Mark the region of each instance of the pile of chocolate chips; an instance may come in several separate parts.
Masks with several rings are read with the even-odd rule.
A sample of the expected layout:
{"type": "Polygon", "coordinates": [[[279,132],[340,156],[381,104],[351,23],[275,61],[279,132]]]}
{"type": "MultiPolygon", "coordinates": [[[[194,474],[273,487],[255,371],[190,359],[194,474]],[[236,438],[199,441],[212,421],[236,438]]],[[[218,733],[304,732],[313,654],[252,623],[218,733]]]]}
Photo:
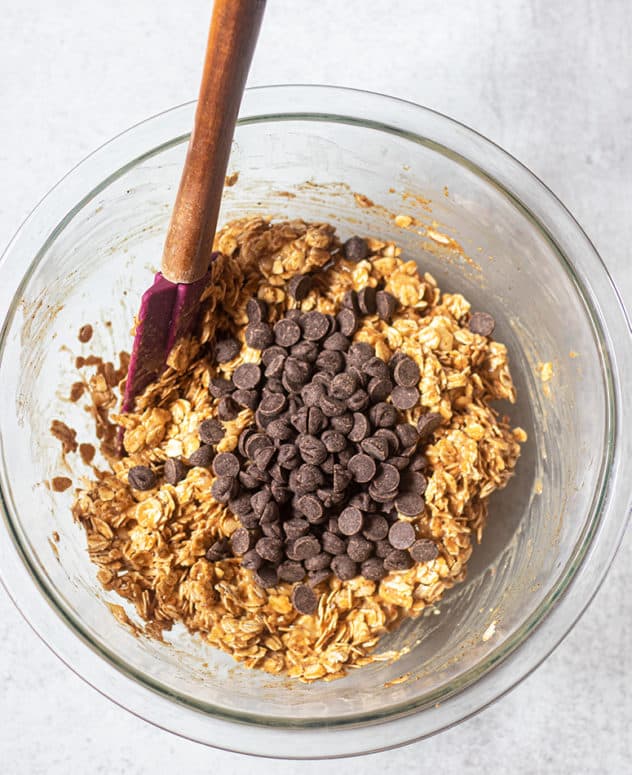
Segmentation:
{"type": "MultiPolygon", "coordinates": [[[[412,523],[397,516],[415,517],[423,512],[427,460],[418,448],[439,425],[439,414],[423,414],[417,428],[403,421],[398,410],[407,410],[418,404],[420,371],[415,361],[399,352],[387,363],[377,357],[371,344],[350,341],[364,315],[377,314],[390,321],[397,303],[389,293],[368,287],[347,293],[337,317],[292,309],[272,326],[267,321],[267,306],[259,300],[250,300],[247,309],[249,323],[245,333],[247,345],[261,351],[261,363],[245,363],[236,369],[231,379],[214,379],[210,391],[221,400],[219,416],[228,419],[242,406],[254,410],[255,424],[242,431],[236,452],[216,454],[211,465],[216,476],[212,489],[213,497],[230,508],[242,524],[228,540],[220,540],[210,547],[206,557],[212,562],[236,554],[262,587],[272,587],[280,581],[310,583],[295,586],[291,600],[301,613],[313,613],[318,601],[311,588],[332,574],[344,580],[360,575],[377,582],[390,570],[403,570],[438,556],[434,541],[418,537],[412,523]]],[[[218,420],[207,420],[200,426],[200,439],[209,459],[222,431],[218,420]]],[[[299,301],[308,292],[312,279],[301,274],[290,281],[290,293],[299,301]]],[[[222,339],[215,346],[222,358],[222,339]]]]}

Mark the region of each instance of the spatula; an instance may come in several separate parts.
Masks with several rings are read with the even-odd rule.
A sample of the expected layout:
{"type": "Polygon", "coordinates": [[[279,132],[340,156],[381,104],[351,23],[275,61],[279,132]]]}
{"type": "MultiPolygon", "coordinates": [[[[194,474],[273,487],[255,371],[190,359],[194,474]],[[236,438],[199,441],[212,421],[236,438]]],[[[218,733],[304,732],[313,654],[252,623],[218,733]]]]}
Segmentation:
{"type": "Polygon", "coordinates": [[[190,332],[195,320],[201,294],[208,281],[208,272],[212,256],[212,246],[235,125],[265,6],[265,0],[215,0],[194,124],[162,256],[161,269],[155,276],[153,284],[142,296],[122,406],[124,412],[133,410],[137,396],[164,371],[167,357],[178,338],[190,332]]]}

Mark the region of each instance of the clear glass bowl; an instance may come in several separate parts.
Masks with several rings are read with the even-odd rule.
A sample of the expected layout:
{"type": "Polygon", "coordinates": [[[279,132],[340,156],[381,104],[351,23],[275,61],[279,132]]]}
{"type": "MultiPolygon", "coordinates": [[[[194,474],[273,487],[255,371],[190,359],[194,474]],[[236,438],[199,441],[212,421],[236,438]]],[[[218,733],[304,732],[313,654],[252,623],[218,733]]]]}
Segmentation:
{"type": "Polygon", "coordinates": [[[250,90],[244,98],[230,165],[240,178],[226,193],[221,220],[249,213],[332,221],[344,238],[354,232],[393,239],[447,290],[462,291],[477,308],[491,311],[498,321],[497,337],[508,344],[520,400],[509,414],[530,435],[513,481],[493,497],[484,542],[475,550],[466,583],[448,593],[436,608],[385,638],[381,648],[410,648],[399,660],[367,666],[338,681],[308,685],[246,669],[177,628],[162,642],[134,636],[109,613],[106,602],[122,603],[101,590],[86,551],[84,532],[70,516],[71,491],[55,495],[43,483],[63,471],[58,442],[48,433],[52,418],[63,419],[88,441],[93,433],[88,413],[64,399],[74,378],[77,331],[86,322],[103,322],[87,349],[113,356],[130,345],[129,324],[158,261],[192,120],[193,105],[182,106],[144,122],[106,144],[63,179],[38,206],[12,241],[0,267],[0,305],[8,313],[1,333],[0,482],[4,518],[0,532],[0,566],[7,589],[33,628],[72,669],[120,705],[164,728],[206,744],[249,753],[290,757],[324,757],[380,750],[429,735],[472,714],[508,690],[539,664],[565,635],[597,591],[616,550],[629,514],[632,417],[621,392],[632,385],[631,332],[615,288],[593,247],[564,207],[529,171],[489,141],[456,122],[418,106],[382,96],[328,87],[288,86],[250,90]],[[398,228],[390,213],[407,213],[457,239],[470,259],[411,229],[398,228]],[[541,362],[553,363],[553,379],[543,384],[537,367],[541,362]],[[352,192],[364,194],[381,207],[360,207],[352,192]]]}

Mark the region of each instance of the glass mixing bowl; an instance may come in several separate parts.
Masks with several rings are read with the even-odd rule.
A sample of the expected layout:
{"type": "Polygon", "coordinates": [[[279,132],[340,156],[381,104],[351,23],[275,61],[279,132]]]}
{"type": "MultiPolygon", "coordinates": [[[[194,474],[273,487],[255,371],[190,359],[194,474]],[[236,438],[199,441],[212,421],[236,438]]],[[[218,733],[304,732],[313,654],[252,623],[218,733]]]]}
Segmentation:
{"type": "Polygon", "coordinates": [[[632,384],[632,353],[629,326],[615,288],[592,245],[564,207],[528,170],[480,135],[427,109],[383,96],[327,87],[286,86],[251,90],[245,95],[229,168],[239,173],[236,185],[226,189],[221,220],[256,213],[334,222],[343,238],[356,233],[392,239],[446,290],[463,292],[475,306],[496,316],[498,340],[508,343],[519,399],[509,414],[530,434],[513,481],[491,499],[488,528],[471,561],[467,580],[423,616],[384,638],[379,648],[408,648],[398,660],[366,666],[335,682],[306,684],[245,669],[176,627],[163,642],[135,636],[112,616],[106,603],[123,603],[100,588],[87,553],[84,532],[70,516],[71,491],[56,495],[44,483],[64,471],[58,442],[48,433],[52,418],[64,419],[86,441],[94,437],[88,413],[64,399],[75,376],[74,355],[92,350],[111,357],[130,346],[129,323],[158,263],[195,106],[185,105],[148,120],[112,140],[74,169],[39,205],[10,244],[0,268],[0,305],[7,312],[0,343],[1,524],[0,565],[7,590],[32,626],[69,667],[114,701],[157,725],[200,742],[242,752],[289,757],[324,757],[373,751],[421,738],[467,717],[507,691],[542,661],[569,630],[597,591],[616,550],[629,514],[632,416],[621,392],[632,384]],[[95,339],[81,350],[76,331],[86,322],[95,323],[95,339]],[[399,213],[416,217],[413,226],[402,229],[392,216],[399,213]],[[552,379],[543,382],[542,363],[552,363],[552,379]]]}

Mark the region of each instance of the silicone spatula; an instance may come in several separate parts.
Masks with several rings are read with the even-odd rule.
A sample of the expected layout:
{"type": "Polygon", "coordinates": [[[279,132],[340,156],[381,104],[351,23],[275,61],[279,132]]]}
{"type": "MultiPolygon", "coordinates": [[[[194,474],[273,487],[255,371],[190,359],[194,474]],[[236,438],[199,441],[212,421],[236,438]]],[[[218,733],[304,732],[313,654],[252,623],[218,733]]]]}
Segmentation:
{"type": "Polygon", "coordinates": [[[201,294],[208,281],[213,241],[235,125],[265,6],[265,0],[215,0],[214,4],[194,125],[162,255],[161,270],[155,276],[153,284],[142,296],[122,406],[123,411],[132,411],[136,398],[164,369],[168,355],[178,338],[189,332],[194,324],[201,294]]]}

